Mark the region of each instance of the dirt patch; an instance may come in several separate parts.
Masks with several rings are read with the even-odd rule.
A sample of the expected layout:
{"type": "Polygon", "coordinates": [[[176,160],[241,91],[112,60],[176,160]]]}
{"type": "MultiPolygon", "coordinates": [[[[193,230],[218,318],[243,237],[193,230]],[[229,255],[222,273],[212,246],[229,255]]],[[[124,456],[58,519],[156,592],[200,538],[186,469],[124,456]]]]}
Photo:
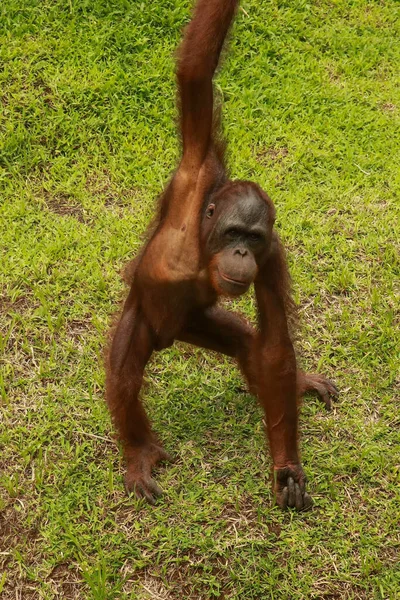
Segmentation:
{"type": "Polygon", "coordinates": [[[325,68],[328,74],[329,80],[331,84],[336,86],[342,88],[344,87],[344,83],[342,79],[338,73],[333,65],[329,65],[325,68]]]}
{"type": "Polygon", "coordinates": [[[23,506],[22,501],[14,500],[14,504],[10,504],[0,512],[0,573],[3,569],[7,575],[1,597],[4,600],[20,598],[26,600],[34,599],[39,599],[39,594],[32,585],[21,577],[21,573],[17,564],[12,562],[13,550],[18,549],[21,553],[23,548],[29,546],[30,562],[33,563],[36,556],[35,546],[39,536],[39,532],[38,525],[26,529],[24,518],[24,509],[20,511],[16,509],[23,506]]]}
{"type": "Polygon", "coordinates": [[[128,573],[123,589],[124,593],[131,593],[135,591],[140,595],[131,597],[138,597],[138,600],[170,600],[173,598],[160,580],[147,574],[144,575],[143,580],[139,582],[133,578],[132,580],[128,573]]]}
{"type": "Polygon", "coordinates": [[[38,90],[42,97],[44,102],[51,108],[54,109],[55,107],[54,97],[54,93],[50,86],[44,82],[44,80],[39,76],[33,83],[34,88],[38,90]]]}
{"type": "Polygon", "coordinates": [[[71,320],[66,323],[66,333],[68,337],[74,339],[78,339],[85,338],[87,334],[91,329],[91,321],[89,315],[87,319],[88,320],[74,319],[71,320]]]}
{"type": "Polygon", "coordinates": [[[0,297],[0,312],[5,313],[13,312],[20,313],[25,313],[28,309],[33,307],[32,299],[28,292],[12,300],[9,296],[4,295],[0,297]]]}
{"type": "MultiPolygon", "coordinates": [[[[16,599],[27,600],[33,599],[38,600],[42,597],[35,582],[25,579],[17,562],[12,559],[15,549],[23,556],[25,565],[35,566],[41,558],[39,543],[39,521],[33,526],[27,527],[24,518],[24,512],[26,515],[29,507],[23,505],[21,500],[15,499],[7,507],[0,512],[0,573],[3,569],[8,575],[1,595],[2,600],[16,599]]],[[[57,598],[73,599],[82,598],[81,592],[83,584],[80,572],[74,566],[67,563],[60,563],[54,567],[46,579],[46,581],[57,598]]]]}
{"type": "Polygon", "coordinates": [[[0,552],[2,553],[0,556],[0,566],[2,558],[6,557],[6,561],[8,553],[14,546],[18,545],[22,542],[27,542],[31,543],[38,539],[38,524],[27,530],[24,524],[23,511],[20,512],[16,510],[17,502],[16,500],[15,503],[8,506],[0,512],[0,552]]]}
{"type": "Polygon", "coordinates": [[[67,599],[75,599],[81,597],[80,592],[82,588],[82,579],[77,569],[67,563],[60,563],[53,568],[47,579],[47,583],[51,584],[52,591],[60,598],[67,599]]]}
{"type": "Polygon", "coordinates": [[[77,219],[79,222],[84,223],[86,222],[85,216],[83,208],[74,201],[72,197],[67,194],[59,193],[53,196],[46,194],[46,203],[49,210],[54,213],[61,216],[71,216],[77,219]]]}
{"type": "Polygon", "coordinates": [[[265,149],[257,150],[256,155],[257,161],[262,164],[264,164],[272,161],[275,162],[282,162],[289,152],[287,147],[283,147],[272,146],[265,149]]]}
{"type": "Polygon", "coordinates": [[[397,106],[394,104],[390,103],[386,103],[382,105],[382,110],[386,112],[393,112],[397,110],[397,106]]]}
{"type": "Polygon", "coordinates": [[[135,188],[129,188],[121,190],[118,190],[116,184],[114,183],[110,174],[105,168],[104,170],[96,173],[91,173],[86,180],[86,188],[92,196],[103,199],[105,208],[125,208],[137,200],[140,196],[140,191],[135,188]]]}

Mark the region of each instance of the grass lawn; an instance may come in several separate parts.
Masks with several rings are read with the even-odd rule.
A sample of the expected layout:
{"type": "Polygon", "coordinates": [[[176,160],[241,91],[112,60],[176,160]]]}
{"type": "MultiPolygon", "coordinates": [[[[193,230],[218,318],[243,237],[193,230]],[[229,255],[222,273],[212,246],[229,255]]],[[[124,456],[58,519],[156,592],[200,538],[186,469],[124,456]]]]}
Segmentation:
{"type": "MultiPolygon", "coordinates": [[[[286,245],[302,322],[297,343],[302,366],[330,375],[342,392],[331,414],[313,397],[305,398],[301,419],[302,456],[315,504],[306,514],[284,513],[273,506],[261,413],[230,360],[181,344],[154,356],[147,372],[146,401],[155,429],[177,461],[158,470],[157,480],[167,493],[154,509],[123,494],[121,458],[104,401],[103,352],[111,319],[126,291],[119,274],[124,263],[136,253],[158,196],[178,158],[173,53],[189,15],[190,0],[2,0],[0,8],[0,199],[1,366],[0,381],[0,595],[2,599],[185,600],[212,599],[400,599],[400,422],[398,384],[399,331],[396,327],[396,286],[399,282],[400,154],[400,4],[395,0],[244,0],[234,28],[230,53],[215,85],[224,109],[224,128],[229,141],[229,162],[233,177],[253,179],[268,191],[277,206],[279,230],[286,245]]],[[[250,293],[233,307],[254,319],[255,306],[250,293]]]]}

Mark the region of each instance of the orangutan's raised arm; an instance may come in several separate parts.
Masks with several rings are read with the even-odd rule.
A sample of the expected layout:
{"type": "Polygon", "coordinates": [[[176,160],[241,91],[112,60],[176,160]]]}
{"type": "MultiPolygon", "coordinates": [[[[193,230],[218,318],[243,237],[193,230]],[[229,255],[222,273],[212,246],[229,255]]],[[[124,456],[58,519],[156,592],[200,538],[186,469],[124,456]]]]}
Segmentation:
{"type": "Polygon", "coordinates": [[[183,145],[183,156],[181,167],[195,177],[212,146],[213,96],[212,80],[217,66],[224,41],[238,5],[238,0],[199,0],[196,5],[193,18],[185,30],[184,38],[179,49],[177,71],[179,89],[181,116],[181,129],[183,145]]]}

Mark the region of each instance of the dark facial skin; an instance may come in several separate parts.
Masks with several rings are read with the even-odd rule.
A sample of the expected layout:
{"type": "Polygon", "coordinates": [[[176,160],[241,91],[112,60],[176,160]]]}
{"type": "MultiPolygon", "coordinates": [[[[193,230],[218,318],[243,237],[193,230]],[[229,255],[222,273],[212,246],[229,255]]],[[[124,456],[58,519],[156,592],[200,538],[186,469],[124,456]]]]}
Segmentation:
{"type": "Polygon", "coordinates": [[[210,277],[214,287],[218,293],[231,296],[237,296],[245,293],[256,278],[259,266],[268,253],[269,249],[274,218],[274,211],[271,201],[261,196],[253,187],[241,185],[237,191],[231,189],[225,196],[223,191],[207,205],[202,225],[202,236],[205,243],[206,251],[210,266],[210,277]]]}

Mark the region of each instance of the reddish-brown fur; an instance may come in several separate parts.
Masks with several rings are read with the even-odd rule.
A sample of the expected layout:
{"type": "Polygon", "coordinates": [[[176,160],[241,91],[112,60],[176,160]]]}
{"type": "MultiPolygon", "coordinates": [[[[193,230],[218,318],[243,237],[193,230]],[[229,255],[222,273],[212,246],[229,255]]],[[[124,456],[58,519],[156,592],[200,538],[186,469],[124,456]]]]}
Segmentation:
{"type": "Polygon", "coordinates": [[[273,230],[274,208],[267,195],[251,182],[229,182],[222,160],[222,145],[216,142],[212,81],[224,40],[237,7],[237,0],[198,0],[192,20],[186,30],[179,54],[177,73],[180,97],[183,153],[179,166],[160,201],[159,217],[152,235],[139,256],[126,269],[125,276],[131,285],[107,358],[107,401],[122,444],[127,465],[126,488],[153,503],[161,491],[151,476],[152,467],[167,456],[153,432],[139,397],[145,367],[153,351],[165,348],[177,339],[235,357],[252,393],[256,394],[265,411],[268,438],[274,466],[274,488],[278,505],[305,509],[312,503],[305,489],[305,480],[299,457],[297,398],[307,391],[317,391],[328,406],[337,389],[323,377],[298,372],[287,320],[292,304],[285,258],[278,237],[273,230]],[[215,306],[218,296],[224,292],[218,281],[219,253],[208,256],[201,230],[205,205],[223,198],[223,207],[246,193],[254,193],[268,205],[269,222],[264,224],[269,236],[262,253],[256,255],[257,269],[253,279],[259,315],[259,329],[255,330],[240,317],[215,306]]]}

